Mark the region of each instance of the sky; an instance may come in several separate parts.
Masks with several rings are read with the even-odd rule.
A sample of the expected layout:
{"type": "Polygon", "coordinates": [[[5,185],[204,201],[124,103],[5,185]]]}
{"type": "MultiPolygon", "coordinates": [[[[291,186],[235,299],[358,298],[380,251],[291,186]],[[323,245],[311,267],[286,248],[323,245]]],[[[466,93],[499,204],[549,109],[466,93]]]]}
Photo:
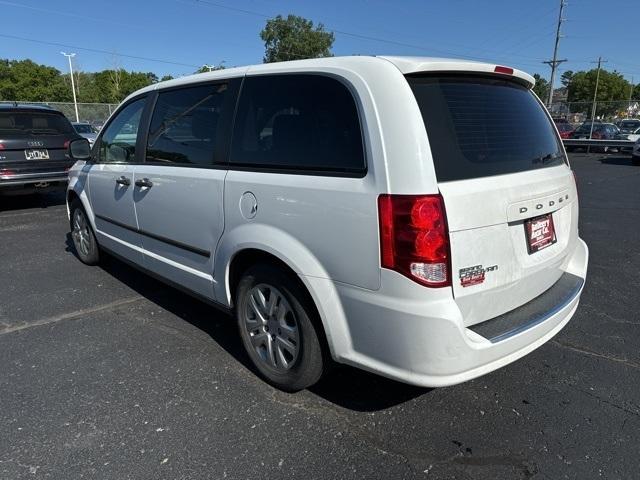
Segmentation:
{"type": "MultiPolygon", "coordinates": [[[[177,76],[190,74],[204,64],[247,65],[263,62],[264,44],[258,36],[268,17],[293,13],[319,23],[335,33],[334,55],[413,55],[466,58],[512,66],[548,78],[551,69],[541,62],[552,58],[560,0],[297,0],[81,0],[0,0],[2,27],[0,31],[0,58],[29,59],[68,71],[68,62],[59,51],[76,52],[75,67],[87,71],[96,71],[114,67],[177,76]]],[[[559,72],[591,69],[599,56],[606,60],[605,68],[623,73],[628,80],[640,83],[640,54],[637,41],[640,0],[567,0],[558,58],[569,60],[561,64],[559,72]]]]}

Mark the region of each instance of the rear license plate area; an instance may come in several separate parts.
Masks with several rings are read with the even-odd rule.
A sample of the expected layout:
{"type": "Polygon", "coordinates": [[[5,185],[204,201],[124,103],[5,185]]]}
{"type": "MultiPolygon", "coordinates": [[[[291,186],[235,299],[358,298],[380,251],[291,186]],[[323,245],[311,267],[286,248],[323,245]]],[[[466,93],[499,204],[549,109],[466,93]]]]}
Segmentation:
{"type": "Polygon", "coordinates": [[[531,254],[535,253],[557,242],[552,214],[547,214],[542,216],[537,217],[526,220],[524,224],[527,243],[528,253],[531,254]]]}
{"type": "Polygon", "coordinates": [[[44,149],[29,149],[25,150],[25,158],[28,160],[48,160],[49,158],[48,150],[44,149]]]}

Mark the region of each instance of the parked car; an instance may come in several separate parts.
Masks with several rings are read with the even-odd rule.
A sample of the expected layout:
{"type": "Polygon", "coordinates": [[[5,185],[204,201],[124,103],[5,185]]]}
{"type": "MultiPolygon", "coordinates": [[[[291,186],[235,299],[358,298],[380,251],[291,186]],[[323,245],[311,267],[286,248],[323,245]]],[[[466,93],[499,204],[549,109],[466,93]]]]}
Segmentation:
{"type": "MultiPolygon", "coordinates": [[[[620,133],[616,135],[616,139],[633,141],[637,141],[640,137],[640,127],[637,128],[637,129],[629,133],[620,133]]],[[[632,147],[624,147],[620,150],[625,151],[630,151],[634,148],[632,147]]]]}
{"type": "MultiPolygon", "coordinates": [[[[614,140],[618,134],[619,131],[615,125],[609,123],[593,122],[593,130],[590,122],[585,122],[577,128],[572,134],[570,138],[581,139],[610,140],[614,140]]],[[[602,147],[592,147],[592,150],[596,150],[605,153],[611,148],[607,146],[602,147]]],[[[571,151],[578,147],[567,147],[567,151],[571,151]]]]}
{"type": "Polygon", "coordinates": [[[89,141],[90,145],[93,145],[97,136],[97,132],[94,128],[90,123],[82,122],[72,122],[73,127],[78,134],[85,138],[89,141]]]}
{"type": "Polygon", "coordinates": [[[0,105],[0,194],[22,194],[65,187],[68,179],[67,171],[74,163],[66,153],[70,141],[81,138],[74,130],[70,123],[62,113],[45,106],[38,106],[14,104],[0,105]]]}
{"type": "Polygon", "coordinates": [[[71,143],[70,153],[75,159],[67,199],[73,240],[79,259],[92,266],[107,251],[235,315],[242,343],[257,370],[271,384],[290,392],[317,382],[331,361],[349,364],[411,384],[434,387],[459,383],[495,370],[531,352],[557,334],[575,313],[585,280],[589,250],[578,234],[578,202],[574,177],[550,116],[531,90],[535,80],[528,74],[506,67],[460,60],[393,57],[337,57],[234,68],[158,83],[131,94],[104,125],[90,156],[85,139],[71,143]],[[515,125],[527,135],[503,135],[515,125]]]}
{"type": "Polygon", "coordinates": [[[619,122],[620,133],[625,134],[629,134],[640,128],[640,120],[636,119],[625,119],[619,122]]]}
{"type": "Polygon", "coordinates": [[[573,134],[574,130],[573,126],[569,123],[562,122],[560,123],[556,123],[556,126],[560,135],[561,139],[571,138],[572,134],[573,134]]]}

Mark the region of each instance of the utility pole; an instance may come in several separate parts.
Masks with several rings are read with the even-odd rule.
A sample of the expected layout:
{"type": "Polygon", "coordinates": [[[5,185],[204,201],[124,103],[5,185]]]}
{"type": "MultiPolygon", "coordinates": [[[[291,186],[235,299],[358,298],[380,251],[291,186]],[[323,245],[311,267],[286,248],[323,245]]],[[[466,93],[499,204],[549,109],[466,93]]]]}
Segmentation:
{"type": "Polygon", "coordinates": [[[632,103],[632,98],[634,87],[634,78],[635,77],[631,76],[630,90],[629,97],[629,103],[627,112],[627,117],[628,119],[631,115],[632,103]]]}
{"type": "Polygon", "coordinates": [[[591,140],[593,131],[596,109],[597,99],[597,95],[599,83],[599,79],[601,67],[601,64],[607,62],[606,60],[602,60],[602,57],[600,56],[597,62],[590,62],[593,63],[597,63],[598,67],[597,68],[596,82],[594,92],[594,98],[592,108],[591,123],[589,140],[590,138],[591,140]]]}
{"type": "Polygon", "coordinates": [[[79,122],[79,118],[77,102],[75,86],[74,77],[73,78],[72,59],[77,53],[72,53],[68,54],[61,51],[61,54],[68,58],[71,81],[73,96],[75,112],[76,122],[79,122]]]}
{"type": "Polygon", "coordinates": [[[558,20],[554,48],[553,59],[549,61],[542,62],[551,66],[551,73],[549,85],[549,94],[547,104],[549,108],[552,103],[553,99],[554,83],[556,70],[557,66],[562,63],[567,61],[567,59],[558,60],[557,57],[559,42],[561,35],[561,26],[564,20],[563,16],[563,11],[566,4],[564,0],[560,0],[560,7],[558,20]]]}

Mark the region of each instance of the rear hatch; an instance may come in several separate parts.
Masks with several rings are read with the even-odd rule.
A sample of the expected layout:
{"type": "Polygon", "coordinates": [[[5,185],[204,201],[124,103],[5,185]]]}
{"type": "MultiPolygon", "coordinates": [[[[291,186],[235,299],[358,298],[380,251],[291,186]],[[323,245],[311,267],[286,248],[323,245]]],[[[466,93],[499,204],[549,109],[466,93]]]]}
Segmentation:
{"type": "Polygon", "coordinates": [[[22,110],[12,109],[8,111],[0,111],[0,169],[3,173],[3,177],[29,173],[47,173],[59,171],[63,171],[73,163],[67,155],[67,147],[70,140],[80,137],[76,134],[68,120],[60,112],[29,109],[22,110]]]}
{"type": "Polygon", "coordinates": [[[440,191],[444,201],[449,229],[453,293],[468,326],[498,316],[531,300],[552,286],[563,275],[562,267],[577,242],[577,200],[574,180],[562,146],[552,122],[540,102],[522,80],[483,74],[418,74],[407,77],[419,105],[427,131],[440,191]]]}

